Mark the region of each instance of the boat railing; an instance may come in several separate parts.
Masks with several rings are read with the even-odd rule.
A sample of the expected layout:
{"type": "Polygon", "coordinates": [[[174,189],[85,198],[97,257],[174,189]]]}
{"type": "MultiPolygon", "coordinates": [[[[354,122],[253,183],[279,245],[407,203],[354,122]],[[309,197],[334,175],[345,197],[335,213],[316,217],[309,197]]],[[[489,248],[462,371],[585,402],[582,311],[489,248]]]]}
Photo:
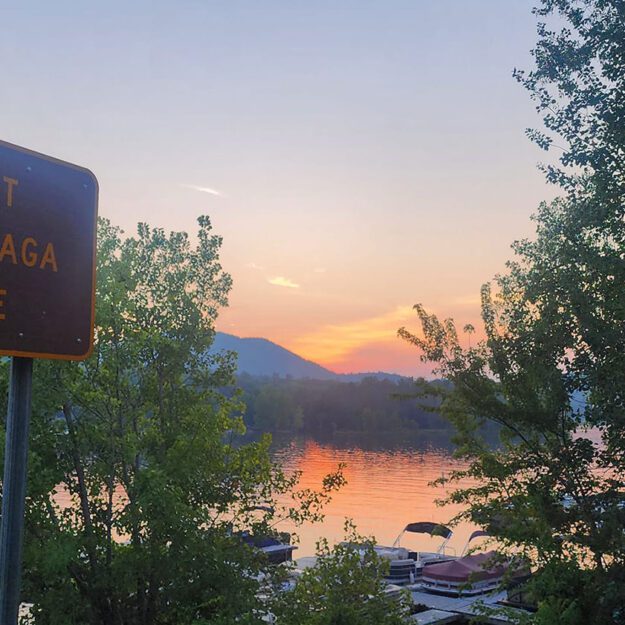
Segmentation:
{"type": "Polygon", "coordinates": [[[444,558],[448,557],[451,558],[457,558],[457,553],[455,548],[447,545],[443,545],[435,551],[431,552],[427,552],[423,551],[415,552],[417,556],[417,561],[424,560],[435,560],[439,558],[437,557],[444,558]],[[431,556],[428,558],[424,558],[428,555],[431,556]]]}
{"type": "Polygon", "coordinates": [[[455,557],[457,556],[457,552],[455,548],[447,545],[443,545],[439,551],[440,555],[450,555],[455,557]]]}
{"type": "Polygon", "coordinates": [[[488,537],[491,535],[487,531],[483,530],[476,530],[470,535],[464,547],[461,552],[461,557],[462,557],[468,554],[470,545],[472,541],[480,537],[488,537]]]}

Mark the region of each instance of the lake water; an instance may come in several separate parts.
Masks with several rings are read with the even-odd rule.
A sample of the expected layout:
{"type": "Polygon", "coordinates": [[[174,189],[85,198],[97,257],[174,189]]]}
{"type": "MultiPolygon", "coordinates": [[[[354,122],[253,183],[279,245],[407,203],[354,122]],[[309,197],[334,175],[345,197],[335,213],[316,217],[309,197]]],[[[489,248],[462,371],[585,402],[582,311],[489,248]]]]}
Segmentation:
{"type": "MultiPolygon", "coordinates": [[[[450,446],[426,440],[409,443],[383,445],[358,442],[328,443],[306,439],[274,442],[274,458],[281,462],[287,472],[302,470],[301,487],[319,488],[324,475],[334,471],[339,463],[344,463],[347,485],[334,495],[332,502],[325,508],[326,516],[323,524],[309,524],[296,529],[284,523],[282,530],[296,532],[299,537],[299,547],[295,557],[314,555],[316,542],[322,535],[332,543],[342,540],[344,522],[347,517],[355,522],[360,534],[374,536],[380,544],[391,545],[407,523],[419,521],[447,522],[461,509],[457,506],[438,507],[435,500],[445,497],[449,489],[432,486],[431,482],[455,469],[463,467],[453,458],[450,446]]],[[[402,537],[402,546],[425,550],[438,547],[440,539],[413,534],[402,537]]],[[[455,529],[449,544],[459,555],[474,527],[463,524],[455,529]]]]}
{"type": "MultiPolygon", "coordinates": [[[[326,509],[323,523],[308,524],[297,528],[283,521],[276,529],[297,534],[295,558],[314,555],[316,543],[321,536],[333,544],[344,539],[344,523],[347,518],[353,520],[360,534],[375,537],[379,544],[391,545],[408,522],[429,521],[446,524],[461,509],[457,506],[436,506],[436,500],[446,497],[450,489],[431,485],[433,481],[463,466],[452,457],[452,448],[446,438],[432,435],[410,442],[376,438],[322,442],[309,439],[280,439],[275,436],[271,454],[283,467],[286,473],[302,470],[299,488],[320,489],[324,476],[334,471],[342,463],[347,484],[334,494],[326,509]]],[[[441,542],[440,538],[411,534],[402,537],[402,546],[420,550],[435,550],[441,542]]],[[[448,546],[459,555],[474,527],[466,523],[456,527],[448,546]]],[[[69,494],[61,489],[57,497],[60,505],[70,505],[69,494]]]]}

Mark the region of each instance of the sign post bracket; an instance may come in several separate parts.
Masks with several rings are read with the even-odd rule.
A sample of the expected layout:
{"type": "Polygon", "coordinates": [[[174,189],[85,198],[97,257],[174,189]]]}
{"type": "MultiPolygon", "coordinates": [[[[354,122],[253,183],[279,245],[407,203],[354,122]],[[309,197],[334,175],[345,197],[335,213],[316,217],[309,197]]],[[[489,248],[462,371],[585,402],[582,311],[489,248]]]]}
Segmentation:
{"type": "Polygon", "coordinates": [[[0,532],[0,624],[5,625],[17,625],[20,597],[20,587],[23,534],[23,524],[26,488],[29,427],[31,407],[33,358],[12,357],[7,419],[4,470],[2,489],[2,512],[0,532]]]}

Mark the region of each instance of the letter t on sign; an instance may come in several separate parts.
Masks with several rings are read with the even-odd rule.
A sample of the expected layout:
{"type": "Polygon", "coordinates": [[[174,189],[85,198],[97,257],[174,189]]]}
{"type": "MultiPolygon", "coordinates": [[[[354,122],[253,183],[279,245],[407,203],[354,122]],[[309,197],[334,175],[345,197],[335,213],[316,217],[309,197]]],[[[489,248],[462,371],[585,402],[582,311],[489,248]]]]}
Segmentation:
{"type": "Polygon", "coordinates": [[[12,207],[13,203],[13,188],[19,184],[19,180],[5,176],[2,178],[7,185],[6,207],[12,207]]]}

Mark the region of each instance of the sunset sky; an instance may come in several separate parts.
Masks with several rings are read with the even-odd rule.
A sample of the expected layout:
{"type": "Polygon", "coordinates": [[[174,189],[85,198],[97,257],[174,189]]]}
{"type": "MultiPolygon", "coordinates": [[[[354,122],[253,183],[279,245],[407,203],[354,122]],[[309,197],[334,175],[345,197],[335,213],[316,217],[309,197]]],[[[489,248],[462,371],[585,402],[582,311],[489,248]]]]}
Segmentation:
{"type": "Polygon", "coordinates": [[[536,24],[527,0],[411,0],[288,2],[225,1],[104,3],[26,2],[4,10],[0,52],[3,59],[1,138],[91,168],[100,180],[100,213],[131,232],[139,220],[168,229],[192,230],[197,215],[210,214],[215,230],[224,237],[222,262],[235,279],[230,306],[221,316],[217,328],[239,336],[263,336],[338,372],[382,370],[413,374],[423,371],[415,351],[395,337],[399,325],[417,328],[411,306],[417,302],[460,323],[479,321],[479,286],[503,268],[512,240],[532,234],[530,217],[541,200],[553,196],[535,165],[544,157],[524,136],[525,127],[539,123],[529,97],[511,77],[513,67],[530,67],[536,24]]]}

